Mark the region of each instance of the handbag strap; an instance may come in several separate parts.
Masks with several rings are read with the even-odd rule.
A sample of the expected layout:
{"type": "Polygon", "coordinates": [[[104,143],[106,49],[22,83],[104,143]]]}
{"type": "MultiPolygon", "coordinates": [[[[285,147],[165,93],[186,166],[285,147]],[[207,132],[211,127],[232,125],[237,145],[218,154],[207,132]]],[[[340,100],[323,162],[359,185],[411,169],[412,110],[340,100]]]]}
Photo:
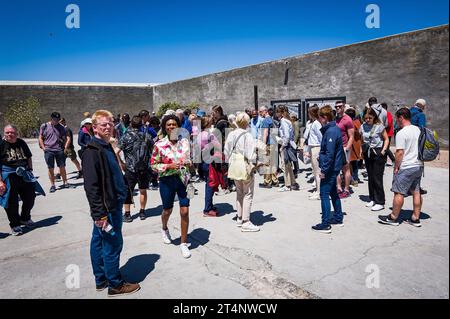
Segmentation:
{"type": "Polygon", "coordinates": [[[230,156],[234,151],[240,138],[248,132],[245,131],[241,133],[236,140],[232,149],[230,153],[230,156]]]}

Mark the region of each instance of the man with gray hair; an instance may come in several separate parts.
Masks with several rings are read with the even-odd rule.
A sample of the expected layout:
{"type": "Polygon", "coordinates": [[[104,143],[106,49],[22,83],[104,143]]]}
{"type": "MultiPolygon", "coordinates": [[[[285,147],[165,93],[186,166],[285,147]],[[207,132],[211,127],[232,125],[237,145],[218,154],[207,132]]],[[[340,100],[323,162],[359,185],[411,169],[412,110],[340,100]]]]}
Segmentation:
{"type": "Polygon", "coordinates": [[[424,112],[426,105],[426,101],[423,99],[418,99],[415,104],[416,105],[412,106],[410,110],[411,114],[411,124],[416,126],[420,128],[422,128],[426,127],[426,117],[424,113],[424,112]]]}
{"type": "MultiPolygon", "coordinates": [[[[411,118],[411,124],[420,128],[421,129],[426,127],[426,116],[424,112],[425,108],[427,104],[426,100],[422,99],[418,99],[415,104],[415,105],[410,108],[411,118]]],[[[421,195],[423,195],[427,194],[427,190],[426,190],[421,187],[420,186],[420,191],[421,195]]]]}
{"type": "Polygon", "coordinates": [[[32,160],[32,154],[26,142],[18,137],[18,132],[16,127],[12,125],[7,125],[4,129],[4,140],[0,141],[0,206],[5,208],[11,229],[11,234],[15,236],[24,234],[21,226],[25,226],[29,228],[34,228],[34,223],[31,219],[31,210],[34,206],[36,194],[35,193],[35,179],[31,173],[33,169],[32,160]],[[22,202],[22,208],[21,213],[19,216],[19,195],[22,202]]]}

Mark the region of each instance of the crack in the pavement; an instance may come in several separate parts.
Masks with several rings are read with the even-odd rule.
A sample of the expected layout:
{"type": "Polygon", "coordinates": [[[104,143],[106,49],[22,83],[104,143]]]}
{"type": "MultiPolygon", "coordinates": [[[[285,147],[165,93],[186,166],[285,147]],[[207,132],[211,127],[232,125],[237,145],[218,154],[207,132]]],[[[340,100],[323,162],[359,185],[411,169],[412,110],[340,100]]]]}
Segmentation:
{"type": "Polygon", "coordinates": [[[191,239],[196,241],[201,244],[203,248],[211,252],[220,259],[219,263],[210,255],[203,254],[205,260],[204,265],[208,272],[215,276],[225,278],[241,285],[260,298],[304,299],[318,299],[319,297],[278,275],[273,269],[272,264],[262,257],[254,254],[244,249],[224,246],[217,244],[211,244],[205,246],[206,242],[197,236],[189,235],[191,239]],[[225,260],[225,266],[222,264],[225,260]]]}
{"type": "Polygon", "coordinates": [[[398,237],[396,240],[389,244],[372,246],[365,250],[360,258],[359,257],[356,261],[341,267],[340,267],[335,271],[331,273],[327,274],[326,274],[318,279],[309,282],[304,284],[306,286],[310,286],[323,280],[328,277],[336,275],[340,272],[355,265],[359,263],[364,259],[368,257],[369,252],[373,249],[378,248],[390,248],[394,246],[404,239],[402,237],[398,237]]]}

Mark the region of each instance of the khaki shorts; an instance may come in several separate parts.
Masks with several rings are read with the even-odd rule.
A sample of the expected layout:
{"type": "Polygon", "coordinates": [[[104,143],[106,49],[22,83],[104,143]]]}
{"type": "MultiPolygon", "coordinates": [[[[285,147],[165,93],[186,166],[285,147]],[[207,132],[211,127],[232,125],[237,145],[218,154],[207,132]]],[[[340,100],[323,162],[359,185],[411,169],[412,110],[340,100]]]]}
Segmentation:
{"type": "Polygon", "coordinates": [[[75,151],[74,148],[69,148],[65,150],[64,153],[65,154],[67,158],[69,158],[73,161],[77,159],[77,156],[75,151]]]}

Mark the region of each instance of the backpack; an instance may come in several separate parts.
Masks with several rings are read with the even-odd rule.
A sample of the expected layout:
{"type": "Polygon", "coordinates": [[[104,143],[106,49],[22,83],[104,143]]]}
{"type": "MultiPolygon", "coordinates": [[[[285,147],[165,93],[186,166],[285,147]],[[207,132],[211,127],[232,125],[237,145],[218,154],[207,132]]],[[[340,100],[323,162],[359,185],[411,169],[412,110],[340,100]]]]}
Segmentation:
{"type": "MultiPolygon", "coordinates": [[[[43,142],[45,142],[47,138],[46,132],[48,125],[47,121],[46,123],[45,123],[41,126],[42,130],[42,134],[43,142]]],[[[65,140],[66,137],[68,134],[67,130],[66,132],[66,136],[64,137],[62,137],[58,138],[58,144],[63,148],[64,148],[65,140]]],[[[59,133],[59,130],[57,128],[56,129],[59,133]]],[[[55,129],[54,127],[53,130],[55,129]]],[[[60,125],[59,123],[58,125],[60,125]]]]}
{"type": "Polygon", "coordinates": [[[432,161],[436,159],[440,151],[440,147],[436,131],[432,131],[429,129],[424,127],[420,128],[421,132],[419,137],[418,158],[420,160],[426,162],[432,161]]]}
{"type": "Polygon", "coordinates": [[[151,149],[153,145],[152,141],[153,140],[148,138],[148,133],[142,133],[144,134],[137,133],[136,138],[140,142],[138,147],[134,150],[136,150],[136,154],[137,160],[135,167],[136,171],[145,171],[149,169],[150,167],[150,163],[151,149]]]}

